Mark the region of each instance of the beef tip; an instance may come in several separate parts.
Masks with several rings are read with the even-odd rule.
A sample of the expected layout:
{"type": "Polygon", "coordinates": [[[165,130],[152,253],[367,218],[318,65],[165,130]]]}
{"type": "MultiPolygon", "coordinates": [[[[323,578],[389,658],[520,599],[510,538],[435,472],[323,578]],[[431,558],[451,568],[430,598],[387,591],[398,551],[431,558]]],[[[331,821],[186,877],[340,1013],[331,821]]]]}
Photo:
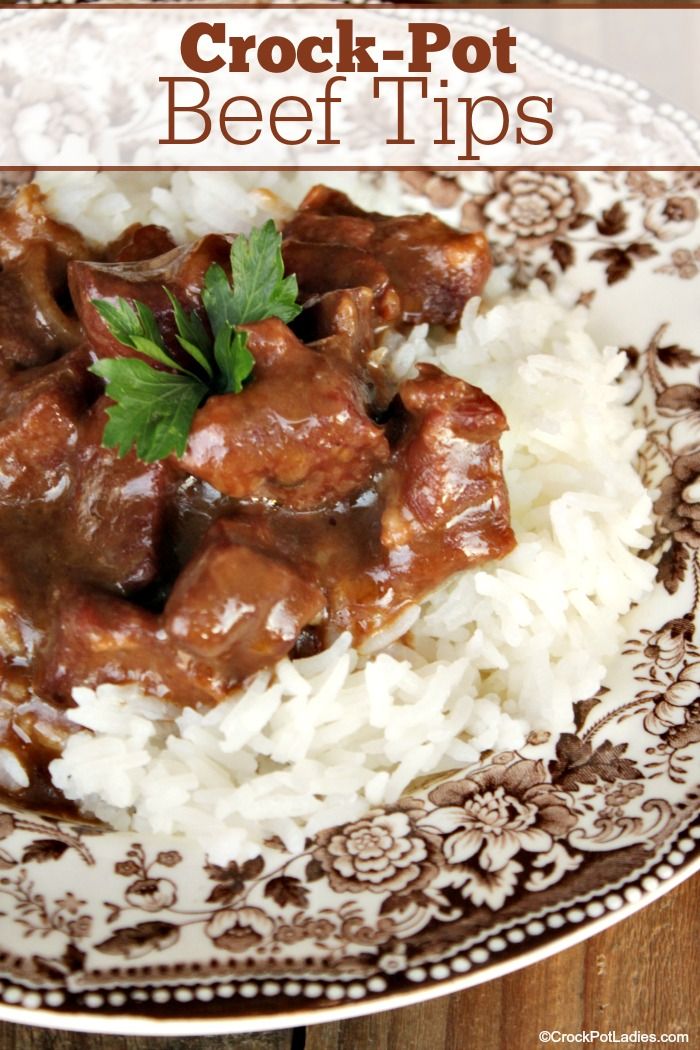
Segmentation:
{"type": "Polygon", "coordinates": [[[129,227],[115,240],[109,244],[105,252],[105,261],[109,262],[126,263],[152,259],[176,249],[176,245],[169,232],[165,227],[153,224],[143,225],[138,222],[129,227]]]}
{"type": "Polygon", "coordinates": [[[307,313],[310,317],[305,323],[309,331],[307,341],[317,351],[347,364],[362,381],[366,388],[365,402],[373,418],[382,415],[394,395],[396,385],[389,372],[382,364],[383,351],[376,352],[372,291],[364,286],[327,292],[310,303],[300,316],[301,321],[307,313]]]}
{"type": "Polygon", "coordinates": [[[236,528],[222,519],[209,532],[202,547],[180,575],[164,610],[165,630],[177,646],[210,665],[224,681],[233,683],[280,659],[293,648],[302,628],[319,616],[325,605],[323,593],[294,567],[283,560],[236,541],[236,528]]]}
{"type": "Polygon", "coordinates": [[[0,663],[4,660],[20,660],[25,661],[28,656],[31,647],[30,634],[21,610],[21,606],[18,593],[10,566],[5,559],[0,559],[0,663]]]}
{"type": "Polygon", "coordinates": [[[308,193],[295,216],[285,227],[284,259],[287,270],[296,273],[303,294],[308,298],[314,293],[366,284],[373,290],[378,323],[392,323],[398,314],[405,323],[456,324],[468,298],[481,293],[490,272],[491,264],[487,241],[482,233],[463,234],[430,215],[392,217],[362,211],[340,192],[318,185],[308,193]]]}
{"type": "Polygon", "coordinates": [[[351,369],[365,387],[364,404],[374,406],[387,404],[393,394],[395,387],[386,371],[371,356],[376,346],[372,291],[365,286],[331,291],[311,298],[301,313],[292,323],[291,328],[298,338],[315,350],[332,360],[339,361],[351,369]]]}
{"type": "Polygon", "coordinates": [[[290,328],[278,319],[270,318],[252,324],[239,326],[247,333],[247,347],[255,359],[255,370],[252,376],[259,377],[279,374],[280,368],[293,370],[308,361],[309,352],[307,347],[298,339],[290,328]]]}
{"type": "MultiPolygon", "coordinates": [[[[165,291],[164,285],[189,309],[201,309],[200,295],[206,272],[212,263],[217,262],[230,273],[230,250],[232,238],[216,235],[208,235],[191,245],[174,249],[160,256],[130,262],[92,263],[74,262],[69,268],[69,283],[72,296],[90,344],[99,357],[143,356],[133,350],[126,348],[115,339],[92,304],[93,299],[115,300],[120,296],[130,302],[141,301],[153,311],[166,345],[173,357],[189,368],[193,361],[178,344],[172,307],[165,291]]],[[[149,358],[143,358],[154,367],[161,367],[149,358]]]]}
{"type": "Polygon", "coordinates": [[[16,374],[4,380],[0,388],[0,507],[57,498],[70,482],[71,458],[77,444],[79,419],[86,406],[94,396],[95,380],[86,370],[90,360],[84,349],[78,348],[49,365],[16,374]]]}
{"type": "Polygon", "coordinates": [[[136,682],[147,692],[169,699],[184,706],[221,700],[224,695],[223,684],[211,676],[211,669],[198,663],[191,655],[170,645],[157,616],[123,599],[67,583],[55,593],[50,627],[34,665],[34,689],[39,696],[66,704],[71,704],[73,688],[80,686],[94,687],[105,682],[117,683],[136,682]]]}
{"type": "Polygon", "coordinates": [[[80,331],[77,321],[64,312],[57,299],[58,291],[50,275],[49,251],[44,244],[29,245],[18,261],[7,264],[0,273],[0,359],[12,368],[27,368],[45,364],[79,341],[80,331]]]}
{"type": "MultiPolygon", "coordinates": [[[[498,441],[507,424],[499,407],[483,392],[429,364],[420,364],[417,378],[401,384],[389,428],[393,446],[391,463],[377,483],[375,503],[360,500],[347,521],[340,516],[334,530],[341,553],[334,558],[324,554],[323,533],[319,532],[320,541],[312,545],[319,575],[327,595],[327,638],[348,629],[360,643],[457,571],[506,555],[516,544],[509,522],[509,508],[498,441]]],[[[326,541],[330,541],[330,530],[325,530],[326,541]]]]}
{"type": "Polygon", "coordinates": [[[282,249],[286,272],[296,274],[298,282],[301,301],[305,303],[314,300],[318,295],[339,289],[355,287],[369,287],[373,297],[373,324],[375,328],[385,327],[395,323],[401,318],[401,303],[397,292],[391,283],[389,275],[381,261],[375,259],[369,251],[332,242],[326,243],[304,242],[285,236],[282,249]]]}
{"type": "Polygon", "coordinates": [[[385,265],[400,299],[403,321],[414,324],[423,322],[452,326],[458,323],[465,304],[472,296],[481,294],[490,273],[491,263],[488,243],[483,233],[458,233],[430,214],[383,219],[378,223],[371,249],[385,265]]]}
{"type": "Polygon", "coordinates": [[[169,495],[174,479],[173,468],[164,461],[148,464],[141,462],[132,450],[121,459],[115,450],[102,447],[102,439],[106,418],[107,399],[101,398],[81,423],[76,453],[72,499],[66,508],[64,525],[66,557],[70,566],[83,580],[125,593],[150,584],[159,572],[160,552],[169,495]]]}
{"type": "Polygon", "coordinates": [[[385,506],[381,521],[381,543],[389,552],[407,546],[415,553],[436,557],[439,547],[465,565],[504,555],[516,543],[509,522],[509,503],[503,475],[499,438],[508,425],[500,407],[481,390],[428,364],[418,365],[418,377],[402,383],[398,396],[408,415],[406,430],[394,452],[392,464],[385,476],[385,506]]]}
{"type": "Polygon", "coordinates": [[[308,301],[303,311],[293,323],[292,328],[303,342],[317,344],[317,348],[339,357],[359,372],[366,368],[368,354],[374,349],[375,341],[372,312],[372,291],[364,286],[331,291],[315,297],[308,301]]]}
{"type": "Polygon", "coordinates": [[[0,213],[0,260],[4,265],[21,257],[30,243],[43,243],[50,247],[53,253],[64,261],[80,258],[87,258],[91,255],[86,241],[78,231],[51,218],[43,207],[43,195],[34,183],[20,188],[9,200],[5,198],[0,213]]]}
{"type": "Polygon", "coordinates": [[[64,351],[76,345],[81,337],[80,326],[67,303],[66,269],[70,259],[90,257],[89,247],[78,232],[49,218],[42,205],[42,196],[35,185],[22,187],[0,211],[0,360],[14,368],[26,368],[47,363],[64,351]]]}
{"type": "Polygon", "coordinates": [[[0,723],[1,727],[0,744],[7,746],[14,752],[20,761],[26,757],[33,778],[38,764],[43,765],[61,754],[71,734],[79,731],[79,727],[69,721],[64,711],[58,710],[52,705],[35,697],[8,697],[3,693],[0,702],[0,723]]]}
{"type": "Polygon", "coordinates": [[[0,748],[4,752],[3,773],[0,781],[3,791],[11,795],[16,803],[29,810],[48,813],[59,818],[80,819],[80,815],[54,786],[48,768],[51,762],[62,754],[70,735],[79,731],[80,727],[69,721],[65,711],[57,710],[53,704],[42,701],[31,693],[29,679],[26,669],[10,668],[4,674],[0,663],[0,748]]]}
{"type": "Polygon", "coordinates": [[[388,456],[388,446],[381,429],[373,424],[364,411],[362,386],[343,362],[333,361],[298,342],[282,322],[272,318],[246,327],[250,334],[249,345],[257,364],[252,378],[241,393],[211,397],[195,415],[186,451],[180,462],[185,469],[228,496],[240,499],[268,500],[292,509],[305,510],[334,503],[357,490],[388,456]],[[269,366],[278,345],[280,358],[275,367],[269,366]]]}
{"type": "Polygon", "coordinates": [[[307,194],[293,217],[285,227],[285,234],[302,242],[324,244],[336,243],[363,250],[370,250],[375,230],[375,216],[362,210],[343,193],[323,186],[315,186],[307,194]]]}

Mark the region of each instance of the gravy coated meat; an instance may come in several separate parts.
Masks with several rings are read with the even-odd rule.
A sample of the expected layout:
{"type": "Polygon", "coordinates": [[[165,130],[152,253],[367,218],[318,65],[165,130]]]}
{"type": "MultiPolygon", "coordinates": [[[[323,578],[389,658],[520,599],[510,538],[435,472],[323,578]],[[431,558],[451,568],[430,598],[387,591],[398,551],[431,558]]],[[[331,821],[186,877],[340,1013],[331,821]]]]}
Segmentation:
{"type": "Polygon", "coordinates": [[[81,414],[88,404],[95,381],[88,371],[89,355],[79,348],[66,354],[56,362],[15,373],[0,382],[0,508],[15,505],[19,507],[39,502],[49,502],[58,497],[67,484],[68,464],[77,443],[81,414]]]}
{"type": "Polygon", "coordinates": [[[80,338],[80,328],[72,310],[65,308],[67,264],[73,259],[87,259],[91,257],[87,244],[78,232],[53,221],[42,208],[40,193],[34,185],[21,187],[12,199],[0,207],[0,265],[3,269],[0,284],[0,363],[11,370],[45,364],[77,344],[80,338]]]}
{"type": "Polygon", "coordinates": [[[498,544],[497,534],[510,535],[508,501],[501,468],[500,435],[508,427],[502,411],[483,391],[428,364],[419,364],[417,377],[401,384],[398,396],[407,417],[404,431],[395,449],[392,463],[384,478],[384,508],[381,520],[381,542],[388,551],[395,551],[409,545],[415,553],[435,554],[437,548],[454,549],[468,560],[478,561],[498,544]]]}
{"type": "Polygon", "coordinates": [[[120,593],[128,593],[155,581],[160,573],[162,543],[170,492],[175,480],[173,468],[164,461],[146,464],[138,459],[133,450],[121,459],[113,449],[103,447],[101,442],[106,420],[107,399],[103,397],[83,416],[74,457],[71,500],[66,509],[64,530],[67,534],[64,546],[70,566],[83,580],[120,593]]]}
{"type": "MultiPolygon", "coordinates": [[[[105,262],[74,262],[69,269],[69,286],[75,307],[92,350],[100,357],[143,357],[138,352],[125,348],[110,332],[106,324],[91,304],[94,299],[114,300],[118,297],[143,303],[153,311],[169,351],[175,359],[186,365],[190,362],[177,342],[173,310],[164,287],[169,289],[188,310],[200,308],[200,294],[206,271],[212,263],[227,264],[232,238],[211,234],[188,246],[177,248],[155,257],[149,254],[133,259],[134,252],[127,247],[136,239],[136,231],[132,230],[128,243],[116,252],[118,256],[124,251],[129,261],[105,262]]],[[[141,245],[144,252],[150,242],[141,245]]]]}
{"type": "Polygon", "coordinates": [[[369,286],[374,295],[378,319],[389,324],[399,319],[406,323],[457,324],[466,300],[481,291],[489,275],[491,264],[487,241],[482,233],[461,234],[431,215],[392,217],[362,211],[343,193],[320,186],[309,191],[294,218],[285,226],[284,258],[289,270],[296,273],[304,296],[359,285],[369,286]]]}
{"type": "Polygon", "coordinates": [[[97,299],[149,306],[169,354],[188,369],[203,370],[181,347],[169,292],[209,330],[200,292],[213,262],[231,278],[231,235],[211,234],[186,247],[176,247],[162,226],[132,226],[106,248],[89,247],[79,234],[47,217],[36,187],[25,187],[0,212],[0,743],[37,770],[31,788],[17,794],[36,805],[56,806],[45,767],[74,727],[65,718],[75,687],[132,681],[181,705],[218,703],[243,679],[289,654],[294,658],[319,650],[347,629],[360,644],[454,572],[505,554],[514,546],[498,442],[507,422],[498,406],[479,389],[426,363],[401,384],[392,379],[382,341],[385,328],[419,323],[455,325],[468,298],[481,292],[491,264],[483,236],[462,233],[429,216],[390,217],[363,211],[338,191],[315,187],[282,232],[285,271],[297,274],[303,311],[288,325],[275,316],[240,326],[254,365],[238,393],[211,386],[200,401],[180,453],[150,463],[102,444],[111,403],[91,366],[103,358],[140,358],[160,370],[170,367],[120,343],[92,302],[97,299]]]}
{"type": "Polygon", "coordinates": [[[290,509],[307,510],[333,503],[353,493],[390,455],[383,431],[369,419],[364,409],[360,382],[344,361],[332,358],[299,342],[280,320],[270,319],[245,327],[249,333],[248,346],[256,360],[256,378],[241,393],[211,397],[196,414],[182,466],[224,494],[239,499],[267,499],[290,509]]]}
{"type": "Polygon", "coordinates": [[[81,585],[70,583],[56,589],[52,596],[52,612],[44,639],[35,661],[33,684],[38,693],[64,705],[71,704],[72,690],[79,684],[94,686],[106,681],[123,682],[140,682],[146,690],[158,696],[169,696],[184,704],[209,704],[223,698],[223,684],[210,666],[203,666],[189,654],[169,644],[158,615],[134,603],[81,585]]]}
{"type": "Polygon", "coordinates": [[[290,651],[302,629],[323,612],[326,603],[322,589],[283,559],[257,549],[257,538],[251,543],[236,542],[235,529],[229,531],[229,521],[222,519],[213,525],[200,549],[181,573],[165,606],[164,625],[169,638],[177,645],[216,668],[225,681],[233,684],[241,678],[275,662],[290,651]]]}

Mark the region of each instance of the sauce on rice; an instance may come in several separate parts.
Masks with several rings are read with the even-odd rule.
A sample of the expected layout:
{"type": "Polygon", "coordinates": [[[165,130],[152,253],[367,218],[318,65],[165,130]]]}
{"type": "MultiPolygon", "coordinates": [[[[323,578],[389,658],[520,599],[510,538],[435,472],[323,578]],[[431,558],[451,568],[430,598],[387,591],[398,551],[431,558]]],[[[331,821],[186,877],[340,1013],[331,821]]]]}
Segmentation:
{"type": "Polygon", "coordinates": [[[229,274],[232,236],[212,235],[179,249],[160,226],[133,226],[106,248],[92,249],[76,231],[47,217],[36,187],[28,186],[0,211],[0,574],[0,670],[3,744],[31,773],[29,785],[17,784],[16,795],[38,808],[55,808],[58,800],[45,771],[72,731],[64,715],[75,687],[132,682],[181,706],[219,703],[242,680],[282,658],[320,652],[346,630],[359,642],[380,630],[449,575],[508,553],[515,545],[498,441],[507,424],[501,409],[481,390],[431,364],[420,364],[414,377],[393,383],[376,350],[385,332],[424,322],[452,327],[469,298],[481,292],[491,266],[484,236],[459,233],[431,216],[390,217],[364,212],[342,194],[322,187],[313,188],[282,232],[285,269],[298,277],[303,311],[289,325],[272,316],[242,326],[255,368],[241,392],[211,395],[197,408],[184,452],[145,463],[132,450],[122,457],[102,443],[110,400],[90,367],[98,360],[140,356],[116,340],[93,304],[95,300],[147,304],[174,358],[179,354],[171,297],[196,314],[205,273],[215,262],[229,274]]]}

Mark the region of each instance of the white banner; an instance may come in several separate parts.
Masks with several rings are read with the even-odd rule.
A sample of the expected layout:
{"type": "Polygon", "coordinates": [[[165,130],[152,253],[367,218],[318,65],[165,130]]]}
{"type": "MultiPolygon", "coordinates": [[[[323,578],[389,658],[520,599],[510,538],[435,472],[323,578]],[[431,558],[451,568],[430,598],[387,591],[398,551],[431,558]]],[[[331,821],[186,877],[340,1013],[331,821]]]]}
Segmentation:
{"type": "MultiPolygon", "coordinates": [[[[658,62],[690,64],[700,32],[700,10],[586,11],[614,56],[626,41],[625,73],[579,60],[558,44],[532,34],[526,27],[542,13],[500,8],[485,15],[458,8],[366,8],[349,5],[243,8],[153,4],[140,7],[35,7],[0,9],[0,166],[84,167],[373,168],[400,167],[650,167],[697,166],[700,162],[700,130],[694,117],[657,97],[643,86],[646,57],[630,75],[629,35],[644,23],[643,40],[656,29],[668,43],[658,62]],[[685,19],[683,33],[668,32],[679,18],[685,19]]],[[[582,11],[558,11],[560,33],[569,15],[572,28],[582,11]]]]}

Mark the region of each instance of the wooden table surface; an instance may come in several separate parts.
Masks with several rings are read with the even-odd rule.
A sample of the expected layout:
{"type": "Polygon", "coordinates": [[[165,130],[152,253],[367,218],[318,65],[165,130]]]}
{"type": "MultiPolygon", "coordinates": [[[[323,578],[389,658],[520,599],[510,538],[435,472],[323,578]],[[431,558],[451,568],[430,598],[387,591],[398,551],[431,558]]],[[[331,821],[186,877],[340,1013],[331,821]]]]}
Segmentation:
{"type": "MultiPolygon", "coordinates": [[[[689,1050],[700,1050],[700,977],[700,877],[695,877],[636,915],[577,946],[499,980],[424,1004],[358,1019],[276,1032],[235,1036],[152,1039],[83,1035],[0,1023],[0,1050],[135,1050],[269,1050],[508,1050],[533,1050],[546,1045],[538,1039],[542,1030],[574,1035],[594,1030],[604,1033],[615,1030],[618,1042],[622,1033],[638,1032],[657,1035],[687,1033],[689,1050]]],[[[611,1042],[555,1042],[550,1045],[608,1047],[619,1045],[611,1042]]]]}

